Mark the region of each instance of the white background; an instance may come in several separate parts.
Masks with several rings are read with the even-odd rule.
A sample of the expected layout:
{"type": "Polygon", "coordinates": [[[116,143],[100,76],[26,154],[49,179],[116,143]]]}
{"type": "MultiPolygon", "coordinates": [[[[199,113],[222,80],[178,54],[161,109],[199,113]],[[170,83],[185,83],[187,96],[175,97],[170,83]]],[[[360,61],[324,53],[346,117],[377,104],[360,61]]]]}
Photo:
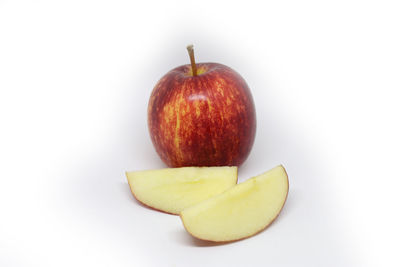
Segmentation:
{"type": "Polygon", "coordinates": [[[68,1],[0,1],[0,266],[308,266],[399,266],[399,199],[400,129],[399,125],[400,55],[400,10],[398,1],[310,1],[121,1],[72,0],[68,1]],[[185,46],[194,43],[197,62],[220,62],[233,68],[245,78],[252,91],[256,106],[258,126],[256,140],[251,154],[239,172],[239,180],[243,181],[281,163],[287,168],[291,185],[288,200],[278,220],[267,230],[250,239],[223,245],[214,245],[195,240],[185,232],[178,217],[159,213],[141,206],[131,197],[124,171],[165,167],[153,149],[147,130],[147,101],[157,80],[169,70],[189,61],[185,46]]]}

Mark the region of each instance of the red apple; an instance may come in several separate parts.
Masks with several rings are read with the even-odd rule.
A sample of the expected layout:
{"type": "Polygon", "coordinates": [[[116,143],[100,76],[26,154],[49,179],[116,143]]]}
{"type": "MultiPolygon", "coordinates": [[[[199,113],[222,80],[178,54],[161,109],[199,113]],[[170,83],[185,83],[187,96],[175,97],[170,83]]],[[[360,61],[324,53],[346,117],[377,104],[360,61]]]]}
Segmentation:
{"type": "Polygon", "coordinates": [[[191,65],[180,66],[170,71],[159,80],[152,92],[148,107],[148,124],[151,138],[158,154],[167,165],[172,167],[193,166],[238,166],[244,162],[250,153],[254,141],[256,129],[256,117],[253,99],[250,91],[244,79],[232,69],[224,65],[216,63],[194,63],[193,46],[187,46],[191,60],[191,65]]]}

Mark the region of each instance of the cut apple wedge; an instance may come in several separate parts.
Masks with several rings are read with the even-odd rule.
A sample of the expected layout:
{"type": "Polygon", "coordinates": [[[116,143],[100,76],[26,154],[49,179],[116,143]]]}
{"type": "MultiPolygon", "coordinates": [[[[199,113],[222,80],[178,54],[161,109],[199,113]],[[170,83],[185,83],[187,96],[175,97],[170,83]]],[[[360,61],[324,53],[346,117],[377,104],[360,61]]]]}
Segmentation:
{"type": "Polygon", "coordinates": [[[130,172],[126,173],[129,185],[134,196],[138,201],[154,209],[173,214],[179,214],[183,209],[198,203],[204,200],[221,193],[234,186],[237,182],[237,167],[183,167],[179,168],[170,168],[153,170],[130,172]]]}
{"type": "Polygon", "coordinates": [[[185,228],[190,234],[199,239],[218,242],[222,242],[233,241],[249,237],[261,231],[271,224],[279,214],[286,200],[288,192],[288,179],[287,174],[283,166],[277,166],[271,170],[235,186],[221,194],[213,197],[193,206],[183,210],[180,214],[181,219],[185,228]]]}

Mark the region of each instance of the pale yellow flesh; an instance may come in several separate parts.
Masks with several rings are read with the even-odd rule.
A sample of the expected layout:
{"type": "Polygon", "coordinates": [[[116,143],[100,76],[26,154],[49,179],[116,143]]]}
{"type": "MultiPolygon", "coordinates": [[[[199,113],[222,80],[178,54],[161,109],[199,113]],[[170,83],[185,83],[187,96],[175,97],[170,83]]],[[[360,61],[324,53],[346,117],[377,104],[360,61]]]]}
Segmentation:
{"type": "Polygon", "coordinates": [[[285,169],[281,165],[267,172],[235,186],[221,194],[186,209],[181,212],[180,216],[187,231],[194,236],[200,239],[220,242],[238,240],[254,235],[268,226],[279,214],[285,202],[288,191],[288,178],[285,169]]]}
{"type": "Polygon", "coordinates": [[[179,214],[183,209],[198,203],[204,200],[221,193],[234,186],[237,181],[237,167],[183,167],[181,168],[168,168],[164,169],[130,172],[126,173],[131,190],[134,196],[141,202],[146,205],[155,209],[174,214],[179,214]]]}

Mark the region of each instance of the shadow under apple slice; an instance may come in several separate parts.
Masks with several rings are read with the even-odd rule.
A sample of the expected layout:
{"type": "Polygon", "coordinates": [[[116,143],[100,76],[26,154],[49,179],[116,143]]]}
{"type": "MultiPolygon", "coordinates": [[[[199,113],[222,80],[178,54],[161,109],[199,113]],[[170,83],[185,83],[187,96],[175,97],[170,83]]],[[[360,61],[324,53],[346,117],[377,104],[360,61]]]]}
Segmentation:
{"type": "Polygon", "coordinates": [[[171,236],[179,243],[185,246],[198,247],[213,247],[227,245],[234,243],[236,241],[222,242],[217,242],[209,241],[198,239],[192,236],[183,229],[181,229],[171,232],[171,236]]]}

